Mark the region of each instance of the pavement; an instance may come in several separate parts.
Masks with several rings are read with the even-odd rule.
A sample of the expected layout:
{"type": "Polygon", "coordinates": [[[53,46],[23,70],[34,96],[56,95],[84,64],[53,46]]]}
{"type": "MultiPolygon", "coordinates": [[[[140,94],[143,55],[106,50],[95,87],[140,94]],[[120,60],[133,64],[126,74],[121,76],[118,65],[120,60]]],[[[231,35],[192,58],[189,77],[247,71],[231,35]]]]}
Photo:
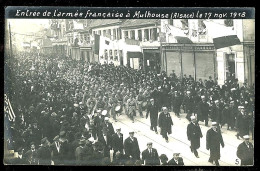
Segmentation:
{"type": "MultiPolygon", "coordinates": [[[[169,161],[175,152],[180,152],[183,159],[185,166],[215,166],[208,162],[209,156],[209,152],[206,148],[206,133],[208,129],[210,129],[211,122],[209,120],[209,125],[207,128],[203,122],[199,122],[203,136],[200,142],[200,148],[198,149],[198,153],[200,158],[196,158],[194,154],[190,151],[190,141],[188,141],[186,132],[189,121],[185,118],[186,114],[184,113],[180,114],[180,119],[172,112],[170,112],[173,122],[172,130],[172,134],[167,136],[170,138],[168,144],[162,137],[158,130],[158,134],[151,130],[150,129],[150,118],[145,118],[147,112],[143,112],[144,118],[140,117],[138,111],[134,123],[124,114],[117,117],[117,123],[111,117],[109,122],[113,123],[114,127],[118,126],[121,127],[121,132],[124,136],[124,141],[129,135],[129,130],[135,130],[135,136],[138,140],[140,149],[141,152],[147,148],[147,142],[153,142],[153,148],[157,149],[159,156],[162,154],[167,154],[169,161]]],[[[236,153],[238,145],[243,141],[242,139],[238,140],[236,137],[236,131],[227,130],[227,126],[225,124],[221,129],[224,142],[225,145],[223,149],[221,146],[221,157],[219,161],[220,166],[240,166],[240,160],[237,158],[236,153]]],[[[253,140],[250,141],[254,144],[253,140]]]]}

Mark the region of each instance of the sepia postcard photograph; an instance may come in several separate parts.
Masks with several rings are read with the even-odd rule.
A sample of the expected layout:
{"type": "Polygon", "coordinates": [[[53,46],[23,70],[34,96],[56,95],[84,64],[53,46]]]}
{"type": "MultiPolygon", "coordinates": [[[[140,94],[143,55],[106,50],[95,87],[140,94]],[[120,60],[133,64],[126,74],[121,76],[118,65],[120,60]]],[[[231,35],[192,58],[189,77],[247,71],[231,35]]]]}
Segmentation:
{"type": "Polygon", "coordinates": [[[4,165],[55,165],[78,166],[236,166],[254,166],[255,91],[255,8],[213,8],[211,13],[208,8],[101,8],[79,7],[68,8],[64,7],[7,7],[5,12],[4,77],[4,165]]]}

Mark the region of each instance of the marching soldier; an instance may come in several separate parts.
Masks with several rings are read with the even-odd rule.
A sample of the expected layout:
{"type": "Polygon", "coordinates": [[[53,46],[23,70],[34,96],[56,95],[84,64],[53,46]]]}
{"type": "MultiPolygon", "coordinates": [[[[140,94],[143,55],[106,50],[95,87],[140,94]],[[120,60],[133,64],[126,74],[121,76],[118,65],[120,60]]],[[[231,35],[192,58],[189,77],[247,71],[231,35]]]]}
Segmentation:
{"type": "Polygon", "coordinates": [[[210,150],[210,157],[208,161],[213,164],[213,160],[215,162],[216,166],[219,166],[219,162],[218,161],[220,158],[220,144],[224,149],[224,144],[223,139],[221,134],[221,130],[218,129],[218,126],[216,122],[212,122],[212,128],[207,131],[206,138],[206,149],[209,150],[210,150]]]}
{"type": "Polygon", "coordinates": [[[127,101],[127,109],[129,110],[127,110],[130,117],[133,123],[134,123],[134,117],[136,114],[136,105],[137,107],[136,99],[135,99],[133,94],[131,93],[130,97],[127,101]]]}
{"type": "Polygon", "coordinates": [[[193,112],[194,106],[194,100],[192,96],[191,97],[191,92],[189,91],[187,91],[187,96],[185,97],[183,102],[185,106],[187,114],[186,117],[186,119],[190,121],[190,118],[193,112]]]}
{"type": "Polygon", "coordinates": [[[241,166],[252,165],[253,165],[254,161],[254,148],[252,144],[252,143],[249,142],[249,135],[245,135],[243,136],[244,142],[239,145],[237,149],[237,156],[241,161],[241,166]]]}
{"type": "Polygon", "coordinates": [[[144,93],[140,90],[138,95],[137,95],[136,99],[138,106],[138,111],[141,117],[143,118],[143,109],[142,104],[144,99],[143,94],[144,93]]]}
{"type": "Polygon", "coordinates": [[[200,146],[200,138],[204,137],[202,135],[202,133],[200,127],[196,120],[195,116],[191,116],[191,122],[188,124],[187,129],[187,135],[188,139],[191,143],[191,144],[190,148],[192,153],[194,153],[194,154],[198,159],[199,157],[197,150],[200,146]]]}

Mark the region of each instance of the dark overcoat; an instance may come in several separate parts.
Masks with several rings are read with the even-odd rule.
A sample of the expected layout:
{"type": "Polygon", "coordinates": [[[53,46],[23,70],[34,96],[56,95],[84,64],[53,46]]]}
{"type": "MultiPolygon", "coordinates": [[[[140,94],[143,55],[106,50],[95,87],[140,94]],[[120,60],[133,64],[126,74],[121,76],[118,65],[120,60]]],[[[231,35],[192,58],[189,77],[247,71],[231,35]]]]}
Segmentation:
{"type": "Polygon", "coordinates": [[[173,122],[171,117],[169,113],[165,114],[162,112],[161,114],[160,112],[159,119],[159,126],[161,129],[161,135],[165,135],[166,133],[171,134],[172,132],[172,128],[173,122]]]}
{"type": "Polygon", "coordinates": [[[244,142],[240,144],[237,149],[237,156],[241,161],[241,165],[253,165],[254,157],[254,148],[252,144],[253,143],[249,143],[249,147],[248,148],[245,142],[244,142]]]}
{"type": "Polygon", "coordinates": [[[215,132],[212,128],[208,130],[206,136],[206,149],[209,149],[210,151],[210,156],[212,160],[219,160],[220,158],[220,145],[224,146],[224,144],[222,136],[220,131],[215,132]]]}
{"type": "Polygon", "coordinates": [[[153,127],[157,126],[158,118],[158,108],[155,104],[154,102],[154,105],[152,105],[151,102],[148,106],[147,111],[147,118],[149,113],[150,114],[150,118],[151,126],[155,126],[153,127]]]}
{"type": "Polygon", "coordinates": [[[143,163],[145,160],[145,165],[160,165],[160,162],[157,150],[153,148],[152,149],[152,153],[150,154],[148,149],[144,150],[142,153],[142,159],[143,163]]]}
{"type": "Polygon", "coordinates": [[[124,142],[124,144],[125,156],[128,157],[131,155],[134,158],[132,159],[139,160],[140,158],[140,151],[138,141],[136,137],[133,137],[133,141],[129,136],[124,142]]]}
{"type": "Polygon", "coordinates": [[[200,126],[199,127],[198,123],[195,123],[195,124],[191,122],[192,123],[188,124],[187,129],[187,135],[188,139],[191,143],[191,147],[194,149],[198,149],[200,146],[200,138],[202,138],[202,134],[200,126]]]}

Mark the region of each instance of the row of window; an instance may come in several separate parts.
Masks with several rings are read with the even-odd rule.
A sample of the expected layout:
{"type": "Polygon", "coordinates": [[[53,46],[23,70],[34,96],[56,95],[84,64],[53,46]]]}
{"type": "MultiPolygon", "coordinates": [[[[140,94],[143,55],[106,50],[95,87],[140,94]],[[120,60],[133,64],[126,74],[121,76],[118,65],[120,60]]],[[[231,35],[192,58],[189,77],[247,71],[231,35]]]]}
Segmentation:
{"type": "MultiPolygon", "coordinates": [[[[158,40],[158,37],[157,28],[150,28],[152,29],[137,30],[123,31],[123,37],[126,38],[130,39],[143,41],[154,40],[158,40]]],[[[92,32],[93,36],[96,34],[106,37],[110,38],[112,40],[118,40],[122,38],[122,30],[118,28],[117,29],[113,29],[101,30],[94,31],[92,32]]]]}
{"type": "Polygon", "coordinates": [[[123,51],[121,50],[117,51],[119,50],[111,50],[111,49],[109,50],[105,49],[104,51],[104,55],[100,57],[102,58],[100,59],[110,60],[119,61],[119,57],[122,57],[123,55],[123,51]]]}

